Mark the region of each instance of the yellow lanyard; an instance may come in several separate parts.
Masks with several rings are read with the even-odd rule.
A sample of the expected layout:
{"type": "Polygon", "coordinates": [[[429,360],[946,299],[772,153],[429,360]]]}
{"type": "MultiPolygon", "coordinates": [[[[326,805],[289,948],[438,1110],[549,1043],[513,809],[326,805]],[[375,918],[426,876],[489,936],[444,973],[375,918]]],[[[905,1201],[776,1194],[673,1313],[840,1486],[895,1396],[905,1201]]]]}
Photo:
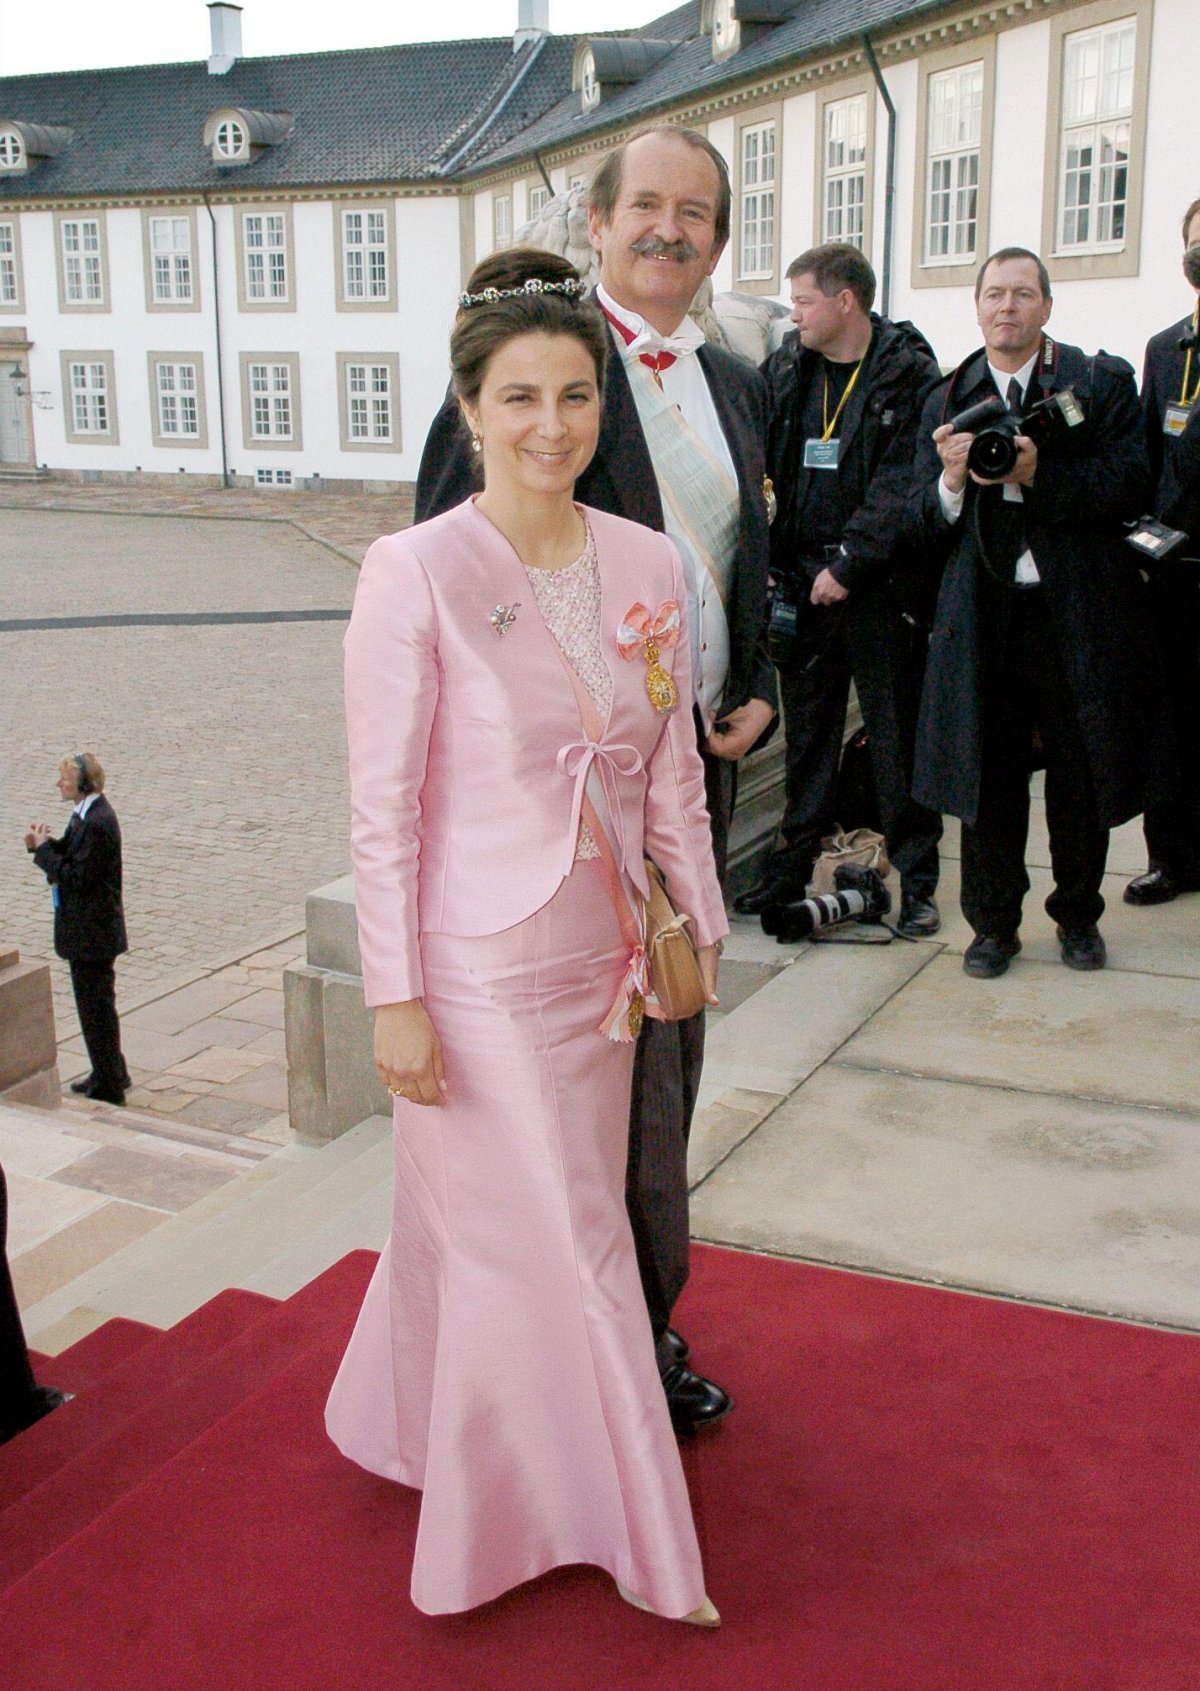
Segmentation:
{"type": "Polygon", "coordinates": [[[836,408],[832,420],[828,415],[828,375],[826,367],[824,374],[823,401],[823,419],[824,431],[821,438],[823,443],[829,441],[858,378],[866,355],[859,360],[836,408]]]}
{"type": "MultiPolygon", "coordinates": [[[[1200,396],[1200,373],[1198,373],[1195,385],[1189,390],[1192,365],[1193,349],[1189,346],[1186,355],[1180,401],[1181,406],[1190,407],[1200,396]]],[[[1193,330],[1195,331],[1200,320],[1200,304],[1193,312],[1193,330]]]]}

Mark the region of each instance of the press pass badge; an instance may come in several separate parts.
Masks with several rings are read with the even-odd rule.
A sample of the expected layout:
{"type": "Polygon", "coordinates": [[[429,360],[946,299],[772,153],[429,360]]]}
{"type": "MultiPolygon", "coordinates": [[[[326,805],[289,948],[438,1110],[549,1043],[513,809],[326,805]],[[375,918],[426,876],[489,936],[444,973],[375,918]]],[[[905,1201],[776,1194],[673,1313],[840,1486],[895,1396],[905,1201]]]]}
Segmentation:
{"type": "Polygon", "coordinates": [[[1192,408],[1181,403],[1168,403],[1165,411],[1163,431],[1164,435],[1174,438],[1182,434],[1187,424],[1192,408]]]}
{"type": "Polygon", "coordinates": [[[805,441],[804,456],[804,469],[836,470],[838,466],[840,442],[838,438],[824,440],[810,438],[805,441]]]}

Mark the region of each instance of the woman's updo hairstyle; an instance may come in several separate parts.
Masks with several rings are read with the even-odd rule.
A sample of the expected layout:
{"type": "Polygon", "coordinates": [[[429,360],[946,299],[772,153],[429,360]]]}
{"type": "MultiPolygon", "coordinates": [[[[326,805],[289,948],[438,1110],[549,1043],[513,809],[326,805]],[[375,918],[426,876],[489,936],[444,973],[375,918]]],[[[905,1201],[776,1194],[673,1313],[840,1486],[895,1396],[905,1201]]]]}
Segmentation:
{"type": "Polygon", "coordinates": [[[496,252],[480,262],[471,274],[460,308],[452,332],[450,346],[453,389],[457,397],[476,407],[488,364],[497,351],[510,340],[532,332],[572,336],[581,342],[593,360],[598,390],[602,395],[609,337],[601,312],[584,296],[576,268],[567,258],[537,248],[512,248],[496,252]],[[528,287],[535,281],[549,286],[549,291],[528,287]]]}

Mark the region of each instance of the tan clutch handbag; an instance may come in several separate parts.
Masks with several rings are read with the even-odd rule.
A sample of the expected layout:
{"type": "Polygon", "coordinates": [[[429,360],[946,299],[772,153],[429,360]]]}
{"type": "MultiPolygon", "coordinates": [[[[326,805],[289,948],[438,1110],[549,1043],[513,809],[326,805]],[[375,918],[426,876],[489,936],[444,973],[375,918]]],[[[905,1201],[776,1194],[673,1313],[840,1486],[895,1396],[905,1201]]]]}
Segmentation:
{"type": "Polygon", "coordinates": [[[707,994],[689,929],[691,917],[674,909],[658,867],[648,857],[644,862],[651,893],[645,907],[646,950],[650,988],[660,1007],[660,1020],[677,1021],[694,1015],[707,1006],[707,994]]]}

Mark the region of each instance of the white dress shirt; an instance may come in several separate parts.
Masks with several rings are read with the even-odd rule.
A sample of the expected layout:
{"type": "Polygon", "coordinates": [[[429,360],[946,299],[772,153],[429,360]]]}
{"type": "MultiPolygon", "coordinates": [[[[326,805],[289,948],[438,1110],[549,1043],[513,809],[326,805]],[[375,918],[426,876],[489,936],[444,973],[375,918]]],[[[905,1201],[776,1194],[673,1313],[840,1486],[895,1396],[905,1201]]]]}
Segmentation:
{"type": "MultiPolygon", "coordinates": [[[[706,337],[691,317],[685,317],[673,335],[663,336],[639,315],[618,304],[600,284],[594,294],[605,311],[635,337],[629,344],[614,330],[613,343],[626,366],[636,364],[643,354],[672,353],[676,361],[659,373],[662,390],[710,452],[724,465],[736,486],[738,475],[704,372],[695,353],[706,337]]],[[[694,698],[706,727],[711,728],[726,685],[730,654],[728,624],[716,585],[673,522],[671,512],[664,502],[664,530],[680,550],[688,593],[688,619],[693,665],[694,698]]]]}
{"type": "Polygon", "coordinates": [[[99,796],[98,791],[92,791],[73,806],[73,814],[82,821],[86,815],[87,811],[99,796]]]}
{"type": "MultiPolygon", "coordinates": [[[[1017,372],[1002,372],[988,360],[988,368],[999,395],[1007,402],[1009,384],[1015,379],[1020,385],[1023,404],[1039,355],[1036,351],[1017,372]]],[[[961,516],[965,497],[965,488],[955,493],[948,489],[944,471],[938,485],[939,499],[943,513],[949,522],[956,523],[961,516]]],[[[1014,579],[1019,585],[1030,586],[1037,584],[1041,578],[1030,550],[1026,548],[1016,561],[1014,579]]],[[[1023,503],[1023,493],[1020,487],[1006,482],[1002,487],[1005,501],[1023,503]]]]}

